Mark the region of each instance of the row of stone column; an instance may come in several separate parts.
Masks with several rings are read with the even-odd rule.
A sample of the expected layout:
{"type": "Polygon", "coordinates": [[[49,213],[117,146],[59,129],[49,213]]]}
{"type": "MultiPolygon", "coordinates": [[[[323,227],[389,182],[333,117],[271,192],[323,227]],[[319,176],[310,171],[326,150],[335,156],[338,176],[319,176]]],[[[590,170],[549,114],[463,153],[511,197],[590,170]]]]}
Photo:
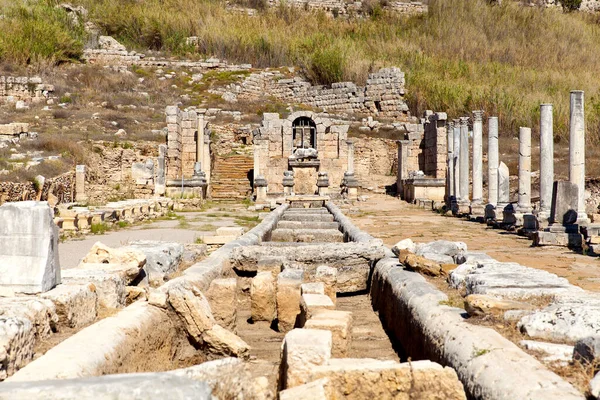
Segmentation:
{"type": "MultiPolygon", "coordinates": [[[[473,130],[472,201],[469,200],[469,144],[468,117],[456,119],[449,123],[447,132],[448,152],[448,198],[452,200],[457,210],[461,210],[461,206],[470,204],[470,215],[482,204],[483,184],[482,136],[483,130],[483,111],[473,111],[473,130]]],[[[584,198],[585,188],[585,144],[584,91],[572,91],[570,97],[569,181],[578,187],[577,209],[578,221],[587,220],[584,198]]],[[[553,114],[553,104],[540,104],[540,206],[537,219],[549,220],[551,211],[554,179],[553,114]]],[[[498,128],[498,118],[493,116],[488,118],[488,204],[495,208],[503,208],[509,204],[508,167],[499,161],[498,128]]],[[[525,214],[532,213],[531,194],[531,128],[521,127],[519,133],[519,172],[518,202],[515,212],[525,214]]]]}

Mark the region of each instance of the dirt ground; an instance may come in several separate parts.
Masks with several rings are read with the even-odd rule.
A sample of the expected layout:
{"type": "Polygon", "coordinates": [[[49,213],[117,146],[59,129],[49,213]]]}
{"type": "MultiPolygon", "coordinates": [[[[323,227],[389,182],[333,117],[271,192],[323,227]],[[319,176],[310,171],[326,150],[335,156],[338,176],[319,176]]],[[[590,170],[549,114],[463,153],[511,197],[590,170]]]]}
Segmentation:
{"type": "Polygon", "coordinates": [[[462,241],[466,243],[469,250],[485,252],[499,261],[516,262],[526,266],[545,270],[566,278],[571,283],[587,290],[600,291],[600,263],[598,259],[576,253],[570,249],[559,247],[533,247],[531,240],[506,231],[494,229],[482,224],[453,217],[444,216],[429,210],[425,210],[390,196],[374,194],[365,202],[360,202],[351,208],[343,208],[346,215],[351,218],[355,225],[377,238],[381,239],[390,247],[402,239],[410,238],[415,242],[427,242],[438,240],[462,241]]]}

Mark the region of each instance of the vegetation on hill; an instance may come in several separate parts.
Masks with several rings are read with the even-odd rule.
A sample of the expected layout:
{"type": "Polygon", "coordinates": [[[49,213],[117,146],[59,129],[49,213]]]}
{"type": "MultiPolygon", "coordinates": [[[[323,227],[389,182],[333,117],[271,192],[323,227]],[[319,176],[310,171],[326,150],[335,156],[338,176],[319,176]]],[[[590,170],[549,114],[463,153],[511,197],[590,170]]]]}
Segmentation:
{"type": "MultiPolygon", "coordinates": [[[[586,90],[588,133],[590,142],[600,142],[600,98],[598,94],[600,62],[600,26],[593,16],[577,13],[564,13],[559,9],[522,7],[512,1],[493,6],[484,0],[429,0],[429,14],[409,17],[386,14],[376,7],[370,19],[331,18],[322,13],[309,13],[284,7],[260,10],[255,17],[226,12],[223,2],[201,0],[73,0],[74,5],[82,5],[89,10],[89,17],[107,34],[138,50],[153,49],[186,56],[214,56],[234,62],[248,62],[257,67],[299,65],[310,80],[320,83],[348,80],[364,82],[369,72],[384,66],[400,66],[406,73],[408,95],[412,111],[419,113],[426,109],[448,112],[450,117],[458,117],[479,108],[500,117],[502,134],[515,136],[519,126],[538,126],[540,102],[552,102],[555,106],[555,129],[558,141],[568,137],[569,90],[586,90]],[[199,37],[199,49],[188,46],[185,39],[190,36],[199,37]]],[[[65,14],[52,8],[53,0],[31,0],[29,6],[4,6],[6,18],[0,20],[0,59],[23,63],[34,63],[46,60],[57,63],[80,55],[82,43],[81,28],[72,26],[65,14]],[[51,18],[39,18],[45,12],[51,18]]]]}

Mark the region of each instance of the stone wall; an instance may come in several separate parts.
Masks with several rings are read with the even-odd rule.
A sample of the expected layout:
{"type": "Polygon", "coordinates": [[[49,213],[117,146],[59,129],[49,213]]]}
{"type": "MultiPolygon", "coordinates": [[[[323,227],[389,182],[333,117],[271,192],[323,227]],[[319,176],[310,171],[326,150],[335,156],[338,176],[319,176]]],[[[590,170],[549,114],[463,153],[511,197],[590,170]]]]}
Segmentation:
{"type": "Polygon", "coordinates": [[[362,87],[350,82],[343,82],[335,83],[330,86],[314,86],[303,78],[298,76],[291,78],[286,77],[279,71],[264,71],[252,74],[239,84],[233,84],[227,87],[225,93],[217,92],[231,99],[236,99],[256,100],[266,96],[274,97],[285,102],[301,103],[331,112],[340,113],[353,113],[375,115],[386,118],[405,119],[409,117],[409,109],[404,99],[405,91],[405,80],[404,73],[398,68],[385,68],[375,73],[369,74],[366,86],[362,87]]]}
{"type": "MultiPolygon", "coordinates": [[[[293,0],[284,2],[285,4],[300,9],[310,11],[324,11],[327,15],[336,17],[341,16],[351,17],[356,16],[363,16],[368,17],[368,7],[367,2],[358,1],[352,2],[348,2],[341,0],[293,0]]],[[[388,3],[382,7],[383,10],[400,14],[417,14],[426,13],[428,9],[427,5],[417,1],[407,2],[396,1],[388,3]]],[[[245,13],[249,15],[255,15],[257,10],[246,8],[230,7],[230,11],[245,13]]],[[[279,0],[268,0],[268,7],[278,7],[282,2],[279,0]]]]}
{"type": "Polygon", "coordinates": [[[0,104],[5,103],[10,103],[18,101],[23,101],[27,103],[34,103],[44,101],[51,95],[54,90],[54,85],[44,84],[40,77],[22,77],[0,76],[0,104]]]}
{"type": "Polygon", "coordinates": [[[447,154],[446,113],[433,113],[428,111],[426,115],[426,119],[424,123],[423,154],[423,162],[422,169],[425,175],[437,178],[446,178],[447,154]]]}
{"type": "Polygon", "coordinates": [[[168,134],[167,139],[166,175],[168,179],[177,179],[183,177],[192,177],[197,150],[196,143],[196,137],[198,133],[198,116],[196,111],[182,111],[176,106],[170,106],[166,108],[168,134]]]}
{"type": "Polygon", "coordinates": [[[392,183],[394,181],[398,166],[397,159],[397,146],[395,140],[378,138],[361,137],[359,138],[354,138],[355,148],[354,166],[355,176],[362,186],[376,186],[373,178],[378,176],[382,177],[387,176],[391,176],[392,183]]]}
{"type": "Polygon", "coordinates": [[[0,182],[0,203],[31,200],[39,200],[46,201],[53,197],[52,202],[64,203],[74,201],[74,172],[69,172],[57,177],[45,179],[42,187],[40,188],[35,184],[31,182],[22,183],[16,182],[0,182]]]}

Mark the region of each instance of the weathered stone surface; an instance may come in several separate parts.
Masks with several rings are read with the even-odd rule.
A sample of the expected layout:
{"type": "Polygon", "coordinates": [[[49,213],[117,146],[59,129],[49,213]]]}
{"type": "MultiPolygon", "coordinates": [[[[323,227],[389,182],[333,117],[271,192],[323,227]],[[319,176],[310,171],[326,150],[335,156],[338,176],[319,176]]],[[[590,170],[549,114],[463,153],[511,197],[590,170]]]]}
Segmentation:
{"type": "Polygon", "coordinates": [[[567,181],[555,181],[553,188],[550,219],[550,222],[564,225],[575,224],[577,220],[577,206],[579,191],[577,184],[567,181]]]}
{"type": "Polygon", "coordinates": [[[300,307],[301,308],[300,325],[301,326],[316,313],[321,310],[332,310],[335,308],[335,304],[333,303],[329,297],[323,294],[302,294],[301,298],[300,307]]]}
{"type": "Polygon", "coordinates": [[[267,271],[268,272],[260,272],[252,279],[250,288],[251,304],[251,317],[253,321],[266,321],[271,322],[277,317],[276,286],[276,280],[272,273],[267,271]]]}
{"type": "Polygon", "coordinates": [[[339,224],[336,222],[307,221],[306,221],[279,221],[277,224],[277,229],[333,229],[337,230],[339,228],[339,224]]]}
{"type": "Polygon", "coordinates": [[[127,304],[130,304],[137,301],[143,300],[147,300],[147,288],[136,286],[126,286],[126,300],[127,304]]]}
{"type": "Polygon", "coordinates": [[[424,256],[424,258],[426,254],[435,254],[448,256],[453,258],[457,256],[463,255],[467,250],[466,244],[462,242],[454,242],[443,240],[439,240],[424,244],[419,244],[417,248],[416,254],[420,256],[424,256]]]}
{"type": "Polygon", "coordinates": [[[272,233],[271,240],[275,242],[317,242],[340,243],[344,242],[344,235],[339,230],[333,229],[287,229],[277,228],[272,233]],[[310,238],[310,240],[306,240],[306,238],[310,238]]]}
{"type": "Polygon", "coordinates": [[[392,248],[392,252],[397,256],[398,256],[401,250],[407,250],[412,253],[416,253],[418,246],[409,238],[407,238],[402,240],[395,244],[392,248]]]}
{"type": "Polygon", "coordinates": [[[500,315],[509,310],[528,310],[534,307],[530,304],[511,300],[502,299],[494,296],[486,295],[471,294],[466,297],[464,303],[465,309],[469,315],[480,315],[493,314],[500,315]]]}
{"type": "Polygon", "coordinates": [[[317,400],[326,400],[330,399],[326,390],[325,387],[330,381],[326,378],[316,380],[302,385],[287,389],[279,392],[279,400],[302,400],[306,399],[317,400]]]}
{"type": "Polygon", "coordinates": [[[451,264],[455,263],[455,259],[452,257],[443,254],[433,253],[424,253],[421,257],[425,258],[425,259],[433,261],[439,264],[451,264]]]}
{"type": "Polygon", "coordinates": [[[529,350],[543,353],[542,359],[543,361],[552,363],[557,362],[565,365],[573,359],[573,355],[574,347],[569,345],[551,343],[528,340],[523,340],[518,343],[524,348],[529,350]]]}
{"type": "Polygon", "coordinates": [[[25,201],[16,203],[6,203],[0,206],[0,257],[0,287],[6,287],[20,293],[35,293],[46,292],[61,282],[60,266],[58,256],[58,228],[53,221],[53,212],[46,202],[25,201]]]}
{"type": "Polygon", "coordinates": [[[210,304],[213,315],[217,323],[222,326],[233,331],[236,327],[237,309],[237,282],[235,278],[231,278],[229,279],[216,279],[211,282],[206,296],[210,304]]]}
{"type": "Polygon", "coordinates": [[[0,316],[0,382],[13,374],[18,370],[23,367],[33,359],[35,342],[35,330],[32,324],[28,319],[13,317],[0,316]]]}
{"type": "Polygon", "coordinates": [[[122,374],[78,379],[56,380],[33,382],[25,382],[3,383],[0,389],[0,399],[5,400],[66,400],[79,399],[83,400],[112,399],[162,399],[185,400],[191,399],[206,400],[212,400],[211,388],[205,383],[167,373],[143,373],[139,374],[122,374]]]}
{"type": "Polygon", "coordinates": [[[334,218],[332,214],[316,213],[303,213],[297,212],[299,213],[286,213],[282,216],[281,221],[290,221],[311,222],[333,222],[334,218]]]}
{"type": "Polygon", "coordinates": [[[331,331],[308,329],[294,329],[286,334],[282,347],[281,374],[281,382],[280,386],[284,389],[301,385],[313,380],[309,378],[313,369],[317,366],[325,363],[331,358],[332,338],[331,331]]]}
{"type": "Polygon", "coordinates": [[[216,229],[216,235],[223,236],[234,236],[238,237],[244,234],[244,228],[242,227],[220,227],[216,229]]]}
{"type": "Polygon", "coordinates": [[[42,297],[50,300],[55,304],[59,324],[65,326],[72,328],[79,328],[87,325],[93,322],[97,316],[97,306],[98,300],[95,287],[92,283],[85,285],[59,285],[55,288],[43,294],[42,297]]]}
{"type": "Polygon", "coordinates": [[[301,293],[302,295],[307,294],[317,294],[324,295],[325,293],[325,286],[323,282],[315,282],[313,283],[305,283],[301,285],[301,293]]]}
{"type": "Polygon", "coordinates": [[[206,331],[211,329],[216,323],[215,319],[212,313],[210,305],[208,301],[202,293],[195,288],[189,289],[181,285],[170,288],[168,297],[168,301],[182,319],[190,336],[198,343],[202,343],[202,334],[206,331]]]}
{"type": "Polygon", "coordinates": [[[594,364],[600,363],[600,336],[591,336],[580,339],[575,343],[573,354],[573,358],[579,360],[594,364]]]}
{"type": "Polygon", "coordinates": [[[229,398],[234,399],[248,399],[267,400],[274,399],[275,396],[267,381],[265,386],[265,377],[254,378],[253,374],[258,362],[247,363],[238,358],[225,358],[207,362],[190,367],[167,372],[170,374],[187,377],[196,381],[206,382],[212,389],[212,393],[216,398],[223,399],[229,398]]]}
{"type": "Polygon", "coordinates": [[[305,323],[304,328],[309,329],[327,330],[332,332],[332,357],[346,357],[351,343],[352,321],[352,313],[350,312],[334,310],[319,310],[305,323]]]}
{"type": "Polygon", "coordinates": [[[304,277],[304,272],[300,270],[286,269],[277,276],[277,292],[276,296],[277,302],[277,308],[278,328],[280,332],[286,332],[292,330],[296,324],[296,320],[301,311],[300,307],[301,295],[301,287],[304,277]]]}
{"type": "Polygon", "coordinates": [[[600,373],[599,371],[590,382],[588,386],[588,389],[591,396],[596,399],[600,398],[600,373]]]}
{"type": "Polygon", "coordinates": [[[12,297],[8,298],[0,298],[0,316],[6,318],[14,317],[22,319],[26,319],[30,321],[35,333],[36,339],[44,339],[50,336],[56,329],[56,325],[59,320],[54,303],[47,299],[32,297],[12,297]]]}
{"type": "Polygon", "coordinates": [[[535,313],[525,316],[519,321],[518,326],[523,332],[534,338],[563,342],[570,341],[576,341],[591,336],[595,336],[600,334],[600,296],[587,292],[578,294],[566,295],[560,296],[554,303],[543,309],[535,313]]]}
{"type": "Polygon", "coordinates": [[[428,361],[419,361],[400,364],[394,361],[383,361],[371,359],[332,359],[314,366],[310,373],[310,380],[328,378],[328,382],[325,386],[327,391],[331,393],[329,398],[364,399],[405,398],[423,399],[436,398],[466,400],[466,396],[462,385],[453,369],[428,361]],[[406,397],[399,395],[403,392],[406,397]]]}
{"type": "Polygon", "coordinates": [[[174,242],[148,241],[135,241],[125,248],[142,252],[146,257],[146,263],[143,268],[151,285],[156,286],[161,285],[169,275],[177,271],[177,269],[182,259],[185,249],[183,244],[174,242]]]}
{"type": "Polygon", "coordinates": [[[432,276],[441,276],[444,272],[438,262],[430,260],[424,257],[415,255],[407,250],[401,250],[399,253],[399,261],[404,265],[414,271],[425,275],[432,276]]]}
{"type": "Polygon", "coordinates": [[[163,291],[159,290],[150,290],[148,294],[147,300],[149,304],[160,308],[166,309],[168,306],[168,294],[163,291]]]}
{"type": "Polygon", "coordinates": [[[90,251],[81,261],[81,263],[90,263],[119,264],[141,268],[146,264],[146,256],[141,251],[123,248],[118,248],[116,249],[108,247],[100,242],[96,242],[90,251]]]}
{"type": "Polygon", "coordinates": [[[142,271],[142,267],[138,265],[127,264],[109,263],[80,263],[77,267],[77,269],[85,270],[90,271],[104,271],[110,273],[117,274],[123,281],[125,285],[129,285],[133,283],[138,277],[142,271]]]}
{"type": "Polygon", "coordinates": [[[214,354],[228,356],[233,356],[245,359],[249,357],[250,346],[238,336],[217,324],[215,324],[209,329],[204,331],[202,338],[204,342],[208,347],[208,350],[214,354]]]}
{"type": "Polygon", "coordinates": [[[71,284],[80,285],[92,283],[95,287],[98,298],[98,303],[100,307],[109,308],[120,308],[124,306],[126,301],[126,296],[125,283],[121,277],[117,274],[99,270],[71,269],[63,270],[63,283],[67,285],[71,284]]]}
{"type": "Polygon", "coordinates": [[[285,262],[285,257],[260,257],[257,262],[257,271],[258,273],[267,271],[272,273],[276,277],[283,269],[285,262]]]}
{"type": "Polygon", "coordinates": [[[315,281],[324,283],[324,294],[328,295],[334,303],[336,303],[337,285],[337,269],[324,265],[322,265],[317,267],[315,274],[315,281]]]}

